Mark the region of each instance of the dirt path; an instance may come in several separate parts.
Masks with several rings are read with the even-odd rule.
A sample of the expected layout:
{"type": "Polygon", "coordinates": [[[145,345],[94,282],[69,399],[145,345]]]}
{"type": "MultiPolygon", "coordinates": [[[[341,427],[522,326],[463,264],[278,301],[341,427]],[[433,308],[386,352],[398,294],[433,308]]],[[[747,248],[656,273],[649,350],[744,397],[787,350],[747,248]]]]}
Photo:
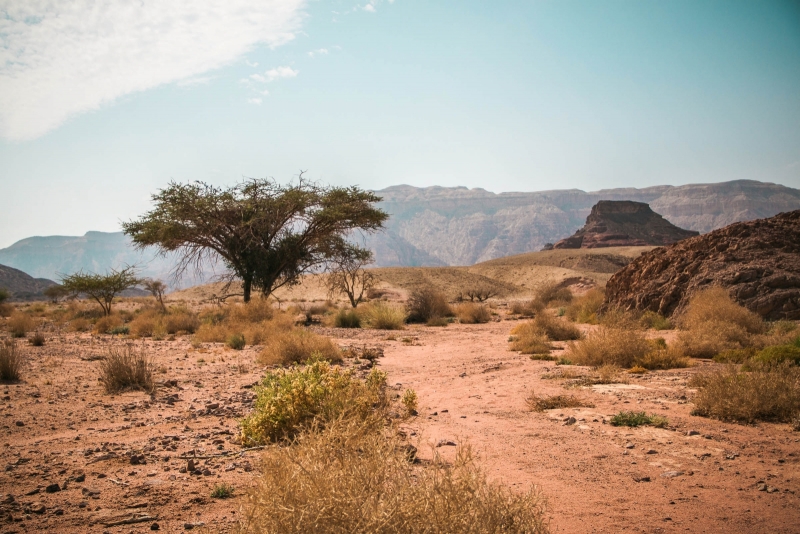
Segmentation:
{"type": "MultiPolygon", "coordinates": [[[[800,532],[800,435],[787,425],[761,424],[752,428],[689,415],[692,405],[686,401],[686,378],[696,370],[663,371],[631,378],[629,384],[565,390],[561,381],[541,378],[556,367],[552,362],[538,362],[507,350],[507,339],[512,323],[504,322],[485,325],[451,325],[445,329],[415,328],[399,335],[416,338],[412,344],[389,340],[380,367],[389,373],[389,383],[399,389],[414,388],[420,398],[420,415],[408,425],[429,447],[443,440],[459,443],[470,442],[490,477],[518,488],[536,483],[547,497],[555,532],[752,532],[778,533],[800,532]],[[532,414],[523,401],[531,391],[541,394],[573,393],[595,404],[595,408],[564,409],[532,414]],[[643,410],[669,417],[670,429],[616,427],[603,423],[620,410],[643,410]],[[564,422],[569,416],[577,419],[573,425],[564,422]],[[761,483],[775,490],[759,491],[761,483]],[[691,429],[699,434],[686,436],[691,429]]],[[[442,446],[435,449],[445,456],[454,454],[455,446],[442,446]]]]}

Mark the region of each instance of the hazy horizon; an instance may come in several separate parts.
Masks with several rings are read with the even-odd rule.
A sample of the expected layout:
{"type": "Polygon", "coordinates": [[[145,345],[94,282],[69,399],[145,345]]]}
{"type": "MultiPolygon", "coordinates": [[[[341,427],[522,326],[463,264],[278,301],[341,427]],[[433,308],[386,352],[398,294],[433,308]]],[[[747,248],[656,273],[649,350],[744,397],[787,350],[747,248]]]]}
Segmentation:
{"type": "Polygon", "coordinates": [[[482,188],[495,193],[572,189],[584,190],[710,183],[747,179],[800,188],[800,3],[789,1],[558,2],[371,0],[349,3],[338,0],[270,0],[255,4],[242,0],[210,0],[131,5],[105,0],[54,4],[13,0],[4,4],[0,35],[0,248],[34,235],[83,235],[87,230],[119,231],[119,222],[138,216],[150,208],[150,195],[170,181],[197,180],[225,186],[248,176],[288,181],[303,168],[313,180],[378,190],[397,185],[482,188]]]}

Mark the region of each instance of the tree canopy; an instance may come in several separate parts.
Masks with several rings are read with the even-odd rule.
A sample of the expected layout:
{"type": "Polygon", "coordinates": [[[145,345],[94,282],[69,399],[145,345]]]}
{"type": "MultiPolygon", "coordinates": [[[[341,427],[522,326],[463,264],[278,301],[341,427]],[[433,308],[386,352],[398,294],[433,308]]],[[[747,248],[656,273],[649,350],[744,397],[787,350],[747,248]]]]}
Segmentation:
{"type": "Polygon", "coordinates": [[[177,251],[181,259],[174,274],[178,277],[190,267],[198,268],[207,261],[220,258],[231,273],[242,280],[244,300],[249,302],[252,290],[260,290],[265,297],[280,287],[298,283],[301,275],[324,266],[335,250],[341,249],[346,237],[354,230],[372,232],[381,229],[388,215],[372,205],[382,199],[376,195],[354,186],[348,187],[324,186],[305,179],[301,173],[296,183],[282,185],[271,179],[249,179],[226,189],[201,182],[182,184],[173,182],[152,196],[155,207],[137,220],[123,223],[123,229],[138,247],[157,246],[162,254],[177,251]]]}
{"type": "Polygon", "coordinates": [[[137,285],[141,282],[136,276],[134,267],[130,266],[118,271],[113,269],[106,275],[87,273],[80,271],[71,275],[67,275],[62,278],[61,285],[67,292],[75,294],[84,294],[98,302],[105,315],[110,315],[113,298],[123,291],[137,285]]]}
{"type": "Polygon", "coordinates": [[[373,274],[364,268],[374,261],[372,252],[349,243],[344,243],[341,247],[337,248],[331,256],[329,271],[326,280],[326,285],[330,296],[337,294],[343,294],[347,296],[352,307],[356,308],[363,300],[367,292],[376,285],[377,280],[373,274]]]}

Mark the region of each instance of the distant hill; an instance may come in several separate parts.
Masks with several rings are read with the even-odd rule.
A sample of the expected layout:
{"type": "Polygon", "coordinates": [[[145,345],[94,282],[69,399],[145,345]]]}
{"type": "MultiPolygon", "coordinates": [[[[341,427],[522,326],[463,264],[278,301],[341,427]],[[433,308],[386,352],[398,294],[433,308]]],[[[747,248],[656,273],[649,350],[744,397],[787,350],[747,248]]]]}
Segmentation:
{"type": "Polygon", "coordinates": [[[0,288],[6,289],[11,295],[12,299],[23,300],[42,297],[42,293],[46,288],[57,284],[51,280],[40,278],[33,278],[24,272],[5,265],[0,265],[0,288]]]}
{"type": "MultiPolygon", "coordinates": [[[[409,266],[464,266],[499,258],[541,250],[545,245],[568,237],[582,227],[593,205],[602,200],[626,200],[648,203],[652,209],[676,226],[705,233],[735,222],[773,216],[778,213],[800,209],[800,190],[774,184],[755,181],[733,181],[724,183],[599,190],[595,192],[576,190],[561,190],[496,194],[482,189],[394,186],[377,192],[383,199],[379,206],[390,214],[385,231],[365,238],[365,242],[375,253],[378,267],[409,266]]],[[[175,256],[157,257],[154,249],[137,252],[132,248],[130,240],[122,233],[87,232],[83,237],[53,236],[24,239],[0,251],[0,262],[38,277],[58,280],[61,273],[71,273],[79,270],[101,272],[126,265],[138,265],[143,276],[160,278],[172,284],[168,277],[175,263],[175,256]]],[[[187,276],[174,289],[189,287],[212,277],[207,273],[201,277],[187,276]]]]}

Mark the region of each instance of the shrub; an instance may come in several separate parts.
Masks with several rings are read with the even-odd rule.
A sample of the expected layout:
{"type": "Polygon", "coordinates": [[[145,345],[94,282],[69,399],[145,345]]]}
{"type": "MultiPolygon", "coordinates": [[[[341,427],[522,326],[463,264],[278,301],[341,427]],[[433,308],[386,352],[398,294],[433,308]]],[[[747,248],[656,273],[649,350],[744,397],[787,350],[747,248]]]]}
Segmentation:
{"type": "Polygon", "coordinates": [[[213,489],[210,495],[213,498],[221,499],[225,499],[229,498],[233,496],[234,488],[229,484],[225,483],[221,483],[216,485],[213,489]]]}
{"type": "Polygon", "coordinates": [[[648,415],[644,412],[623,411],[613,416],[609,422],[614,426],[625,426],[629,427],[648,426],[653,426],[659,428],[663,428],[668,425],[668,421],[665,417],[654,414],[648,415]]]}
{"type": "Polygon", "coordinates": [[[736,364],[731,364],[693,376],[689,383],[690,387],[697,387],[698,391],[693,400],[695,407],[693,414],[716,418],[722,420],[752,423],[758,420],[782,422],[789,422],[800,413],[800,368],[787,362],[773,365],[756,364],[748,371],[742,371],[736,364]]]}
{"type": "Polygon", "coordinates": [[[643,313],[640,319],[640,323],[643,327],[655,330],[669,330],[673,328],[673,326],[669,319],[655,312],[647,310],[643,313]]]}
{"type": "Polygon", "coordinates": [[[385,330],[399,330],[403,329],[406,317],[402,309],[387,303],[380,301],[376,301],[360,308],[360,312],[366,323],[371,328],[385,330]]]}
{"type": "Polygon", "coordinates": [[[29,343],[33,346],[40,347],[45,345],[46,339],[44,335],[40,332],[36,332],[36,333],[28,339],[29,343]]]}
{"type": "Polygon", "coordinates": [[[546,335],[534,326],[533,322],[526,322],[516,326],[511,332],[510,344],[510,350],[519,351],[523,354],[528,354],[549,355],[552,348],[546,335]]]}
{"type": "Polygon", "coordinates": [[[128,389],[137,389],[147,391],[152,391],[154,387],[153,375],[154,365],[151,359],[143,349],[137,351],[131,344],[123,347],[111,347],[106,355],[100,362],[100,382],[104,385],[106,392],[112,393],[128,389]]]}
{"type": "Polygon", "coordinates": [[[8,320],[7,324],[8,330],[12,337],[20,338],[24,337],[27,333],[36,327],[35,321],[29,314],[22,312],[14,312],[8,320]]]}
{"type": "Polygon", "coordinates": [[[691,360],[680,352],[677,348],[664,346],[654,346],[652,349],[634,360],[635,365],[644,369],[651,370],[684,368],[692,366],[691,360]]]}
{"type": "Polygon", "coordinates": [[[406,305],[407,315],[407,321],[411,323],[425,323],[435,317],[446,317],[454,315],[443,293],[430,288],[413,291],[410,295],[406,305]]]}
{"type": "Polygon", "coordinates": [[[535,299],[542,307],[546,307],[550,304],[554,302],[561,304],[567,304],[573,300],[573,294],[568,288],[560,287],[558,283],[549,283],[538,289],[536,293],[535,299]]]}
{"type": "Polygon", "coordinates": [[[70,321],[70,329],[75,332],[84,332],[88,331],[91,325],[87,319],[83,318],[77,318],[70,321]]]}
{"type": "Polygon", "coordinates": [[[122,326],[123,322],[119,315],[113,314],[99,318],[96,322],[94,326],[94,332],[98,334],[109,334],[112,329],[122,326]]]}
{"type": "Polygon", "coordinates": [[[7,382],[14,382],[19,380],[22,368],[25,362],[25,358],[17,346],[16,342],[12,339],[4,339],[0,345],[0,380],[7,382]]]}
{"type": "Polygon", "coordinates": [[[584,407],[594,407],[594,404],[589,403],[577,397],[570,395],[559,395],[543,397],[539,396],[532,392],[525,400],[527,405],[532,411],[541,412],[552,409],[584,407]]]}
{"type": "Polygon", "coordinates": [[[680,327],[691,330],[697,325],[708,322],[720,322],[735,325],[749,334],[757,334],[762,333],[766,330],[766,326],[760,316],[733,301],[725,289],[718,287],[714,287],[698,292],[690,300],[685,313],[679,319],[680,327]]]}
{"type": "Polygon", "coordinates": [[[754,348],[750,347],[743,349],[731,349],[720,352],[713,357],[713,361],[720,363],[743,363],[753,358],[757,352],[754,348]]]}
{"type": "Polygon", "coordinates": [[[418,398],[416,392],[412,389],[406,389],[401,399],[401,402],[405,408],[407,415],[412,416],[417,414],[418,402],[418,398]]]}
{"type": "Polygon", "coordinates": [[[765,348],[757,352],[753,359],[757,362],[768,364],[780,363],[787,361],[794,363],[796,365],[800,365],[800,347],[793,345],[780,345],[765,348]]]}
{"type": "Polygon", "coordinates": [[[7,317],[11,316],[14,312],[15,308],[14,309],[13,305],[0,302],[0,317],[7,317]]]}
{"type": "Polygon", "coordinates": [[[277,333],[270,337],[266,342],[264,348],[257,358],[261,364],[284,365],[306,362],[312,357],[332,362],[339,362],[343,360],[341,350],[328,338],[304,329],[296,329],[288,331],[277,333]]]}
{"type": "Polygon", "coordinates": [[[651,349],[651,345],[639,331],[615,328],[601,328],[580,341],[569,343],[565,356],[578,365],[586,365],[598,367],[607,363],[626,368],[630,367],[638,360],[645,356],[651,349]]]}
{"type": "Polygon", "coordinates": [[[230,348],[234,350],[241,350],[245,348],[246,343],[244,335],[240,333],[235,334],[231,334],[226,341],[226,345],[230,348]]]}
{"type": "Polygon", "coordinates": [[[534,316],[544,310],[544,305],[537,300],[533,299],[532,300],[520,301],[515,301],[510,304],[510,310],[512,314],[527,316],[534,316]]]}
{"type": "Polygon", "coordinates": [[[581,339],[582,335],[579,329],[572,324],[554,317],[546,313],[541,313],[533,321],[533,327],[546,335],[550,340],[557,341],[564,341],[581,339]]]}
{"type": "Polygon", "coordinates": [[[196,332],[200,325],[198,315],[185,309],[170,309],[169,313],[162,317],[163,326],[167,333],[172,335],[182,333],[191,334],[196,332]]]}
{"type": "Polygon", "coordinates": [[[195,339],[200,342],[211,342],[224,343],[232,334],[242,333],[251,345],[260,345],[272,336],[293,329],[293,319],[287,314],[272,310],[263,299],[251,302],[246,305],[232,305],[222,308],[216,307],[204,310],[200,315],[201,324],[195,332],[195,339]]]}
{"type": "Polygon", "coordinates": [[[573,299],[571,303],[567,306],[566,315],[569,319],[575,322],[589,324],[596,324],[598,320],[598,312],[603,303],[605,297],[603,289],[593,288],[588,291],[582,296],[573,299]]]}
{"type": "Polygon", "coordinates": [[[491,320],[491,314],[489,310],[485,305],[473,303],[461,303],[455,307],[454,312],[460,323],[465,324],[473,324],[486,323],[491,320]]]}
{"type": "Polygon", "coordinates": [[[361,319],[356,311],[351,309],[350,310],[342,309],[334,317],[334,326],[338,328],[361,328],[361,319]]]}
{"type": "Polygon", "coordinates": [[[279,532],[287,534],[365,532],[380,534],[429,533],[470,533],[545,534],[548,530],[545,515],[545,502],[534,488],[524,492],[511,491],[488,481],[483,472],[478,468],[468,447],[459,447],[452,465],[437,458],[426,466],[417,466],[412,463],[413,449],[395,434],[387,436],[382,424],[351,419],[336,420],[323,431],[302,433],[291,447],[267,447],[261,461],[261,474],[243,509],[242,534],[279,532]]]}
{"type": "Polygon", "coordinates": [[[269,373],[255,389],[256,399],[253,412],[241,421],[241,438],[244,445],[257,445],[289,439],[314,422],[319,428],[340,417],[354,417],[365,419],[371,417],[376,407],[385,406],[385,387],[386,375],[374,368],[365,381],[358,380],[351,372],[332,367],[325,361],[317,360],[306,366],[295,366],[290,369],[269,373]]]}
{"type": "Polygon", "coordinates": [[[7,289],[3,288],[0,287],[0,304],[1,304],[11,296],[10,293],[7,289]]]}
{"type": "Polygon", "coordinates": [[[440,317],[433,317],[426,322],[426,326],[433,327],[444,327],[448,326],[449,322],[446,318],[440,317]]]}

